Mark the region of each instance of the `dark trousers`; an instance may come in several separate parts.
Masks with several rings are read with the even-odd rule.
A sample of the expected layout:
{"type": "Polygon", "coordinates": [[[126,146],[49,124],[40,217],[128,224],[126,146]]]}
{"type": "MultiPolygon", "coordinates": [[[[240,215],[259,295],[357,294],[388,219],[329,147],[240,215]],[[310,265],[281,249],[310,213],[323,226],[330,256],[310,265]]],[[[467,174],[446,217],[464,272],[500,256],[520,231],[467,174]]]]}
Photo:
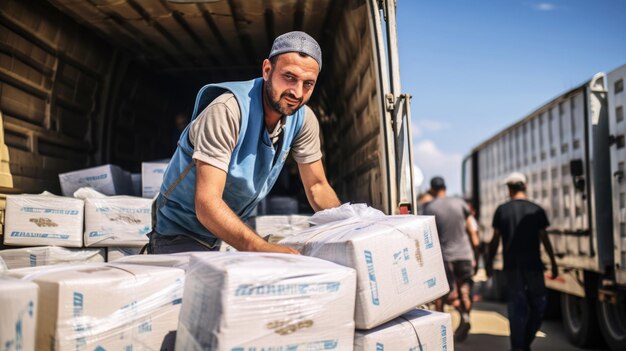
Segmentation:
{"type": "Polygon", "coordinates": [[[547,301],[544,276],[542,271],[526,271],[517,269],[504,271],[507,283],[508,301],[508,316],[510,324],[510,337],[511,345],[513,350],[529,350],[536,333],[540,328],[546,307],[547,301]]]}
{"type": "Polygon", "coordinates": [[[147,247],[148,254],[167,254],[183,252],[200,251],[218,251],[220,247],[220,241],[216,239],[209,241],[185,234],[171,236],[169,235],[162,235],[154,231],[148,235],[149,239],[149,243],[147,247]]]}

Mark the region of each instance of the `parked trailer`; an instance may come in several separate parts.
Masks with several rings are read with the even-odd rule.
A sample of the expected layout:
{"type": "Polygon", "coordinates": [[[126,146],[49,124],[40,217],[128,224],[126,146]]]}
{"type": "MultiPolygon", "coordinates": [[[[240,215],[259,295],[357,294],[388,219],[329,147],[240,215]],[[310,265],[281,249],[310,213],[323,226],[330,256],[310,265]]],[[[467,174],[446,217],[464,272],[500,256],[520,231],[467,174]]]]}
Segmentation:
{"type": "MultiPolygon", "coordinates": [[[[548,233],[556,255],[560,276],[554,280],[546,278],[547,288],[560,292],[564,325],[572,342],[579,345],[588,345],[596,339],[598,324],[607,342],[613,350],[626,350],[626,207],[626,189],[623,178],[626,155],[624,147],[624,105],[626,101],[623,85],[626,75],[626,65],[606,74],[598,73],[589,81],[552,100],[516,123],[474,148],[463,164],[463,190],[466,197],[470,198],[478,216],[483,241],[489,242],[491,238],[493,214],[498,206],[508,200],[508,190],[501,181],[510,173],[516,171],[524,173],[528,179],[528,197],[545,209],[550,221],[548,233]]],[[[492,286],[496,295],[500,295],[498,287],[502,286],[501,275],[496,272],[492,286]]],[[[496,269],[502,269],[501,251],[496,259],[496,269]]],[[[549,262],[544,252],[544,262],[549,262]]]]}
{"type": "Polygon", "coordinates": [[[171,142],[174,116],[181,111],[190,113],[198,88],[212,82],[250,79],[260,75],[262,60],[267,57],[274,37],[287,31],[304,30],[318,40],[323,50],[323,67],[310,106],[319,117],[325,166],[329,180],[343,201],[365,202],[388,213],[411,213],[415,207],[410,140],[409,95],[401,93],[395,21],[395,0],[319,0],[315,1],[243,0],[194,1],[168,0],[75,1],[69,0],[5,0],[0,3],[0,116],[3,120],[0,135],[0,194],[49,191],[59,193],[58,173],[111,162],[136,172],[142,162],[171,156],[174,146],[171,142]]]}

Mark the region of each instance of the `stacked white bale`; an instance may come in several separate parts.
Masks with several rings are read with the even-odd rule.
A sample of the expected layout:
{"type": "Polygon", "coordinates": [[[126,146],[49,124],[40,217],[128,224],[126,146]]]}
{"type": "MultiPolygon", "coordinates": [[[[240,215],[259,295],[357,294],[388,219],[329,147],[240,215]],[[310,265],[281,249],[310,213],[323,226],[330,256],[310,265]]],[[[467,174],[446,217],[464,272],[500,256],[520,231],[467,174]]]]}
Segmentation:
{"type": "Polygon", "coordinates": [[[37,349],[42,350],[70,351],[83,350],[160,350],[165,345],[171,342],[177,326],[184,283],[184,271],[180,269],[149,266],[101,263],[85,265],[47,267],[39,270],[29,269],[10,271],[12,275],[19,276],[25,280],[30,280],[39,286],[41,299],[38,310],[37,333],[37,349]]]}
{"type": "Polygon", "coordinates": [[[35,338],[38,309],[38,286],[32,282],[24,281],[12,277],[0,275],[0,345],[3,350],[13,350],[30,351],[35,350],[35,338]]]}
{"type": "Polygon", "coordinates": [[[93,197],[85,199],[85,230],[84,234],[85,246],[103,247],[106,246],[117,246],[140,247],[148,243],[148,239],[147,234],[151,232],[152,228],[152,218],[151,214],[152,200],[143,198],[127,196],[113,196],[109,197],[93,197]]]}
{"type": "Polygon", "coordinates": [[[404,350],[418,351],[422,350],[435,351],[454,351],[453,336],[451,322],[451,315],[448,313],[442,313],[423,310],[413,310],[389,322],[370,330],[357,330],[355,334],[354,351],[363,351],[404,350]]]}
{"type": "Polygon", "coordinates": [[[262,237],[270,236],[271,241],[278,241],[282,238],[296,234],[310,227],[308,220],[311,216],[299,215],[268,215],[266,216],[260,216],[254,217],[249,220],[252,228],[262,237]]]}
{"type": "Polygon", "coordinates": [[[94,189],[101,193],[108,195],[127,195],[132,193],[132,183],[130,173],[117,166],[109,164],[85,169],[78,170],[66,173],[59,174],[59,179],[63,196],[72,196],[77,189],[84,187],[89,187],[94,189]]]}
{"type": "MultiPolygon", "coordinates": [[[[276,243],[288,236],[291,236],[297,234],[310,227],[308,220],[311,216],[299,215],[265,215],[263,216],[258,216],[248,219],[247,224],[256,232],[267,241],[271,243],[276,243]]],[[[219,251],[224,252],[232,252],[237,250],[225,242],[222,242],[219,251]]]]}
{"type": "Polygon", "coordinates": [[[295,255],[260,253],[221,253],[209,252],[192,254],[187,273],[185,291],[176,341],[176,350],[215,350],[219,351],[246,350],[343,350],[352,349],[354,330],[355,273],[352,269],[314,258],[295,255]]]}
{"type": "Polygon", "coordinates": [[[0,258],[3,259],[8,269],[13,269],[29,267],[34,267],[50,265],[72,264],[101,262],[105,262],[104,249],[72,249],[53,246],[46,246],[42,247],[34,247],[0,250],[0,258]]]}
{"type": "MultiPolygon", "coordinates": [[[[387,216],[376,210],[357,205],[345,206],[323,213],[336,220],[313,227],[297,235],[283,239],[280,243],[298,249],[302,254],[323,259],[354,268],[357,272],[357,290],[355,320],[357,328],[370,329],[401,315],[418,306],[432,301],[444,295],[449,291],[434,217],[406,215],[396,216],[387,216]],[[345,218],[341,212],[347,212],[351,215],[345,218]]],[[[318,220],[315,214],[311,220],[318,220]]]]}
{"type": "Polygon", "coordinates": [[[35,195],[26,194],[20,195],[9,195],[6,199],[4,241],[5,245],[26,246],[43,246],[52,245],[70,247],[83,247],[83,200],[57,196],[47,193],[43,194],[35,195]]]}
{"type": "Polygon", "coordinates": [[[141,181],[142,187],[142,197],[147,198],[153,198],[159,193],[165,171],[168,165],[168,161],[157,161],[153,162],[143,162],[142,165],[141,181]]]}
{"type": "Polygon", "coordinates": [[[110,262],[116,261],[122,258],[129,256],[139,255],[142,248],[136,247],[112,247],[110,246],[106,248],[107,256],[105,261],[110,262]]]}
{"type": "Polygon", "coordinates": [[[186,271],[188,270],[190,258],[195,252],[180,252],[182,253],[166,254],[136,255],[123,257],[116,260],[115,263],[134,264],[155,266],[180,268],[186,271]]]}

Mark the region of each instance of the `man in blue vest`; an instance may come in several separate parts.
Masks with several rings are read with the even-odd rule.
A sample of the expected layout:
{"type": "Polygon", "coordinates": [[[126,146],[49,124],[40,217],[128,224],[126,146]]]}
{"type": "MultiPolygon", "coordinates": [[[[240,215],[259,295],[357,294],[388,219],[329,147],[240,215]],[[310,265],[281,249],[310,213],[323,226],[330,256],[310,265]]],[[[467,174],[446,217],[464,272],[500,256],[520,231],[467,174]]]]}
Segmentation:
{"type": "Polygon", "coordinates": [[[269,57],[262,63],[262,77],[249,81],[208,84],[198,92],[191,121],[182,133],[176,150],[167,168],[156,204],[156,227],[150,235],[149,253],[217,250],[222,240],[240,251],[299,253],[294,249],[266,242],[243,222],[272,188],[290,151],[296,161],[309,203],[315,211],[339,206],[340,202],[326,178],[321,159],[318,122],[313,112],[305,105],[311,97],[322,63],[321,49],[316,41],[305,33],[296,31],[283,34],[275,39],[269,57]]]}

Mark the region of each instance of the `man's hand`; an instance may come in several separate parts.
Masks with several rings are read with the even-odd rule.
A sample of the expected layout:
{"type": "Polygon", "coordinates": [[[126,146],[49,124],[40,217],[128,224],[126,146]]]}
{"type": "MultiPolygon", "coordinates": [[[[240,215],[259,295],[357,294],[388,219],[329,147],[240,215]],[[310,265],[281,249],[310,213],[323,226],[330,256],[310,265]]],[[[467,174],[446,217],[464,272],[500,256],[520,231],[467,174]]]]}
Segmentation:
{"type": "Polygon", "coordinates": [[[284,253],[289,254],[301,254],[298,250],[290,247],[277,244],[270,243],[263,241],[254,246],[251,251],[262,252],[284,253]]]}
{"type": "Polygon", "coordinates": [[[551,265],[551,279],[556,279],[558,276],[559,275],[558,266],[554,265],[551,265]]]}

